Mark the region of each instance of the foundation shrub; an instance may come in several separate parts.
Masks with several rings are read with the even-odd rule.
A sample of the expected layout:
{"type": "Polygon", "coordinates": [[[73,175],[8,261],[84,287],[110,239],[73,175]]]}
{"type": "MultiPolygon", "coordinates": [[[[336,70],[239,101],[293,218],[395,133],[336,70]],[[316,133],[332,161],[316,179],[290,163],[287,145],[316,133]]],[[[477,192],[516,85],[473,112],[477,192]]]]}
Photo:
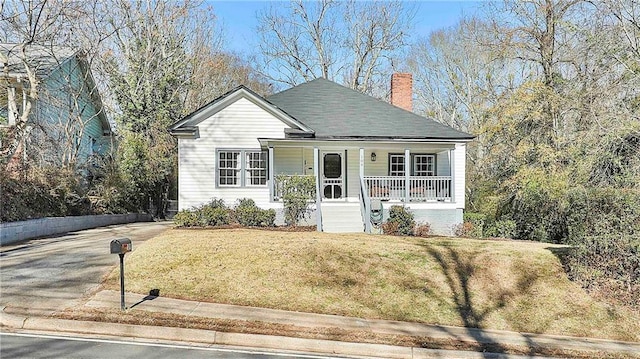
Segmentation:
{"type": "Polygon", "coordinates": [[[394,236],[400,235],[398,228],[399,228],[398,223],[394,222],[386,222],[382,224],[382,229],[384,234],[389,235],[396,235],[394,236]]]}
{"type": "Polygon", "coordinates": [[[200,222],[198,214],[194,211],[188,210],[182,210],[175,214],[173,220],[176,227],[196,227],[200,226],[200,222]]]}
{"type": "Polygon", "coordinates": [[[275,216],[276,214],[274,209],[267,209],[267,210],[257,207],[254,200],[248,198],[244,198],[237,201],[234,211],[235,220],[242,226],[265,227],[273,227],[275,224],[275,216]]]}
{"type": "Polygon", "coordinates": [[[431,234],[431,228],[430,224],[426,222],[422,222],[417,224],[414,230],[414,235],[418,237],[429,237],[431,234]]]}
{"type": "MultiPolygon", "coordinates": [[[[384,232],[386,234],[392,234],[399,235],[410,236],[414,235],[414,229],[416,225],[413,214],[407,208],[403,206],[394,205],[389,208],[389,217],[386,223],[393,223],[387,226],[390,232],[396,232],[394,233],[390,233],[384,232]]],[[[383,226],[383,231],[385,230],[384,224],[383,226]]]]}

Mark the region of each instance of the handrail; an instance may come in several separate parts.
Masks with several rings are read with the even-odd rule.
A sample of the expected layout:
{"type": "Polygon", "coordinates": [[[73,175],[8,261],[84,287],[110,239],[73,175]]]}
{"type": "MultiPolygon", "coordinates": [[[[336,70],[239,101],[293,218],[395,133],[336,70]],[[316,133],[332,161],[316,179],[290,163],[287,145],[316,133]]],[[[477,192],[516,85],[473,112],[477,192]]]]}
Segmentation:
{"type": "Polygon", "coordinates": [[[323,230],[322,215],[321,206],[322,200],[321,187],[320,182],[318,178],[315,178],[316,190],[316,226],[317,226],[316,230],[320,232],[324,231],[323,230]]]}
{"type": "Polygon", "coordinates": [[[365,228],[365,233],[371,233],[371,210],[370,206],[371,200],[368,194],[368,191],[363,177],[360,177],[360,201],[361,213],[363,221],[365,228]]]}

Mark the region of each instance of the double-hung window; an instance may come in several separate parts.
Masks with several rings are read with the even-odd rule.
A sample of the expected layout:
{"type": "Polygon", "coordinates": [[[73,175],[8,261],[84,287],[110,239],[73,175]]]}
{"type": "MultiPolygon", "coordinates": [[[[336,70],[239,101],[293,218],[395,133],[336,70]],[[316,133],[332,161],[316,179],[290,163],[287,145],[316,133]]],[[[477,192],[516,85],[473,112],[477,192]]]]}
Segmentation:
{"type": "Polygon", "coordinates": [[[405,168],[404,155],[398,154],[390,154],[389,157],[389,176],[404,176],[405,174],[405,168]]]}
{"type": "Polygon", "coordinates": [[[245,179],[245,186],[255,186],[266,185],[267,177],[267,153],[263,151],[245,151],[245,168],[246,172],[245,179]]]}
{"type": "Polygon", "coordinates": [[[218,186],[234,186],[238,187],[251,186],[262,186],[266,185],[267,177],[267,157],[266,152],[258,150],[218,150],[217,155],[218,174],[217,182],[218,186]]]}
{"type": "MultiPolygon", "coordinates": [[[[411,154],[411,176],[435,176],[436,174],[435,155],[429,154],[411,154]]],[[[405,158],[404,154],[389,154],[389,176],[405,176],[405,158]]]]}
{"type": "Polygon", "coordinates": [[[236,186],[240,185],[241,157],[241,151],[226,151],[222,150],[218,152],[218,185],[223,186],[236,186]]]}
{"type": "Polygon", "coordinates": [[[435,156],[433,155],[417,154],[413,156],[413,176],[435,176],[436,173],[435,168],[435,156]]]}

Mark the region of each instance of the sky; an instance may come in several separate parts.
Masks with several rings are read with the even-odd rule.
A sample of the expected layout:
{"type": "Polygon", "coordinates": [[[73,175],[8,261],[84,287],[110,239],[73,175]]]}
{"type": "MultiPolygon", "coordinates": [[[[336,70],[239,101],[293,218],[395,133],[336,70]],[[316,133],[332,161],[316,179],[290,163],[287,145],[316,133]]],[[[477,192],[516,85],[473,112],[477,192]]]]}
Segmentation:
{"type": "MultiPolygon", "coordinates": [[[[254,52],[257,39],[255,34],[257,24],[256,15],[258,11],[268,8],[271,3],[266,1],[221,1],[211,0],[206,3],[213,6],[214,12],[222,25],[225,36],[225,48],[240,54],[250,54],[254,52]]],[[[415,30],[412,40],[428,36],[432,31],[455,25],[463,15],[470,15],[475,13],[479,4],[479,1],[411,1],[410,4],[416,7],[415,30]]]]}

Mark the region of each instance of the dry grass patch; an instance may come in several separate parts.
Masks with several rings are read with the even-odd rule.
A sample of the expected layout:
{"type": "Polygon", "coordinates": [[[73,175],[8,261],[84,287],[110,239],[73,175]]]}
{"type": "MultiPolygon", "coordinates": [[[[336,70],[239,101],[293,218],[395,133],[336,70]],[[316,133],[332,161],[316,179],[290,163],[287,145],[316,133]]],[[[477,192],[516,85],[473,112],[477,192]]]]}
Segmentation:
{"type": "MultiPolygon", "coordinates": [[[[593,300],[577,285],[568,280],[559,261],[548,249],[548,244],[511,241],[487,241],[441,238],[424,239],[356,234],[297,233],[239,229],[223,230],[170,230],[140,246],[126,258],[126,290],[143,294],[156,287],[162,296],[213,302],[352,316],[541,333],[597,337],[640,342],[640,314],[612,307],[593,300]]],[[[105,285],[110,289],[118,290],[118,271],[114,270],[105,285]]]]}

